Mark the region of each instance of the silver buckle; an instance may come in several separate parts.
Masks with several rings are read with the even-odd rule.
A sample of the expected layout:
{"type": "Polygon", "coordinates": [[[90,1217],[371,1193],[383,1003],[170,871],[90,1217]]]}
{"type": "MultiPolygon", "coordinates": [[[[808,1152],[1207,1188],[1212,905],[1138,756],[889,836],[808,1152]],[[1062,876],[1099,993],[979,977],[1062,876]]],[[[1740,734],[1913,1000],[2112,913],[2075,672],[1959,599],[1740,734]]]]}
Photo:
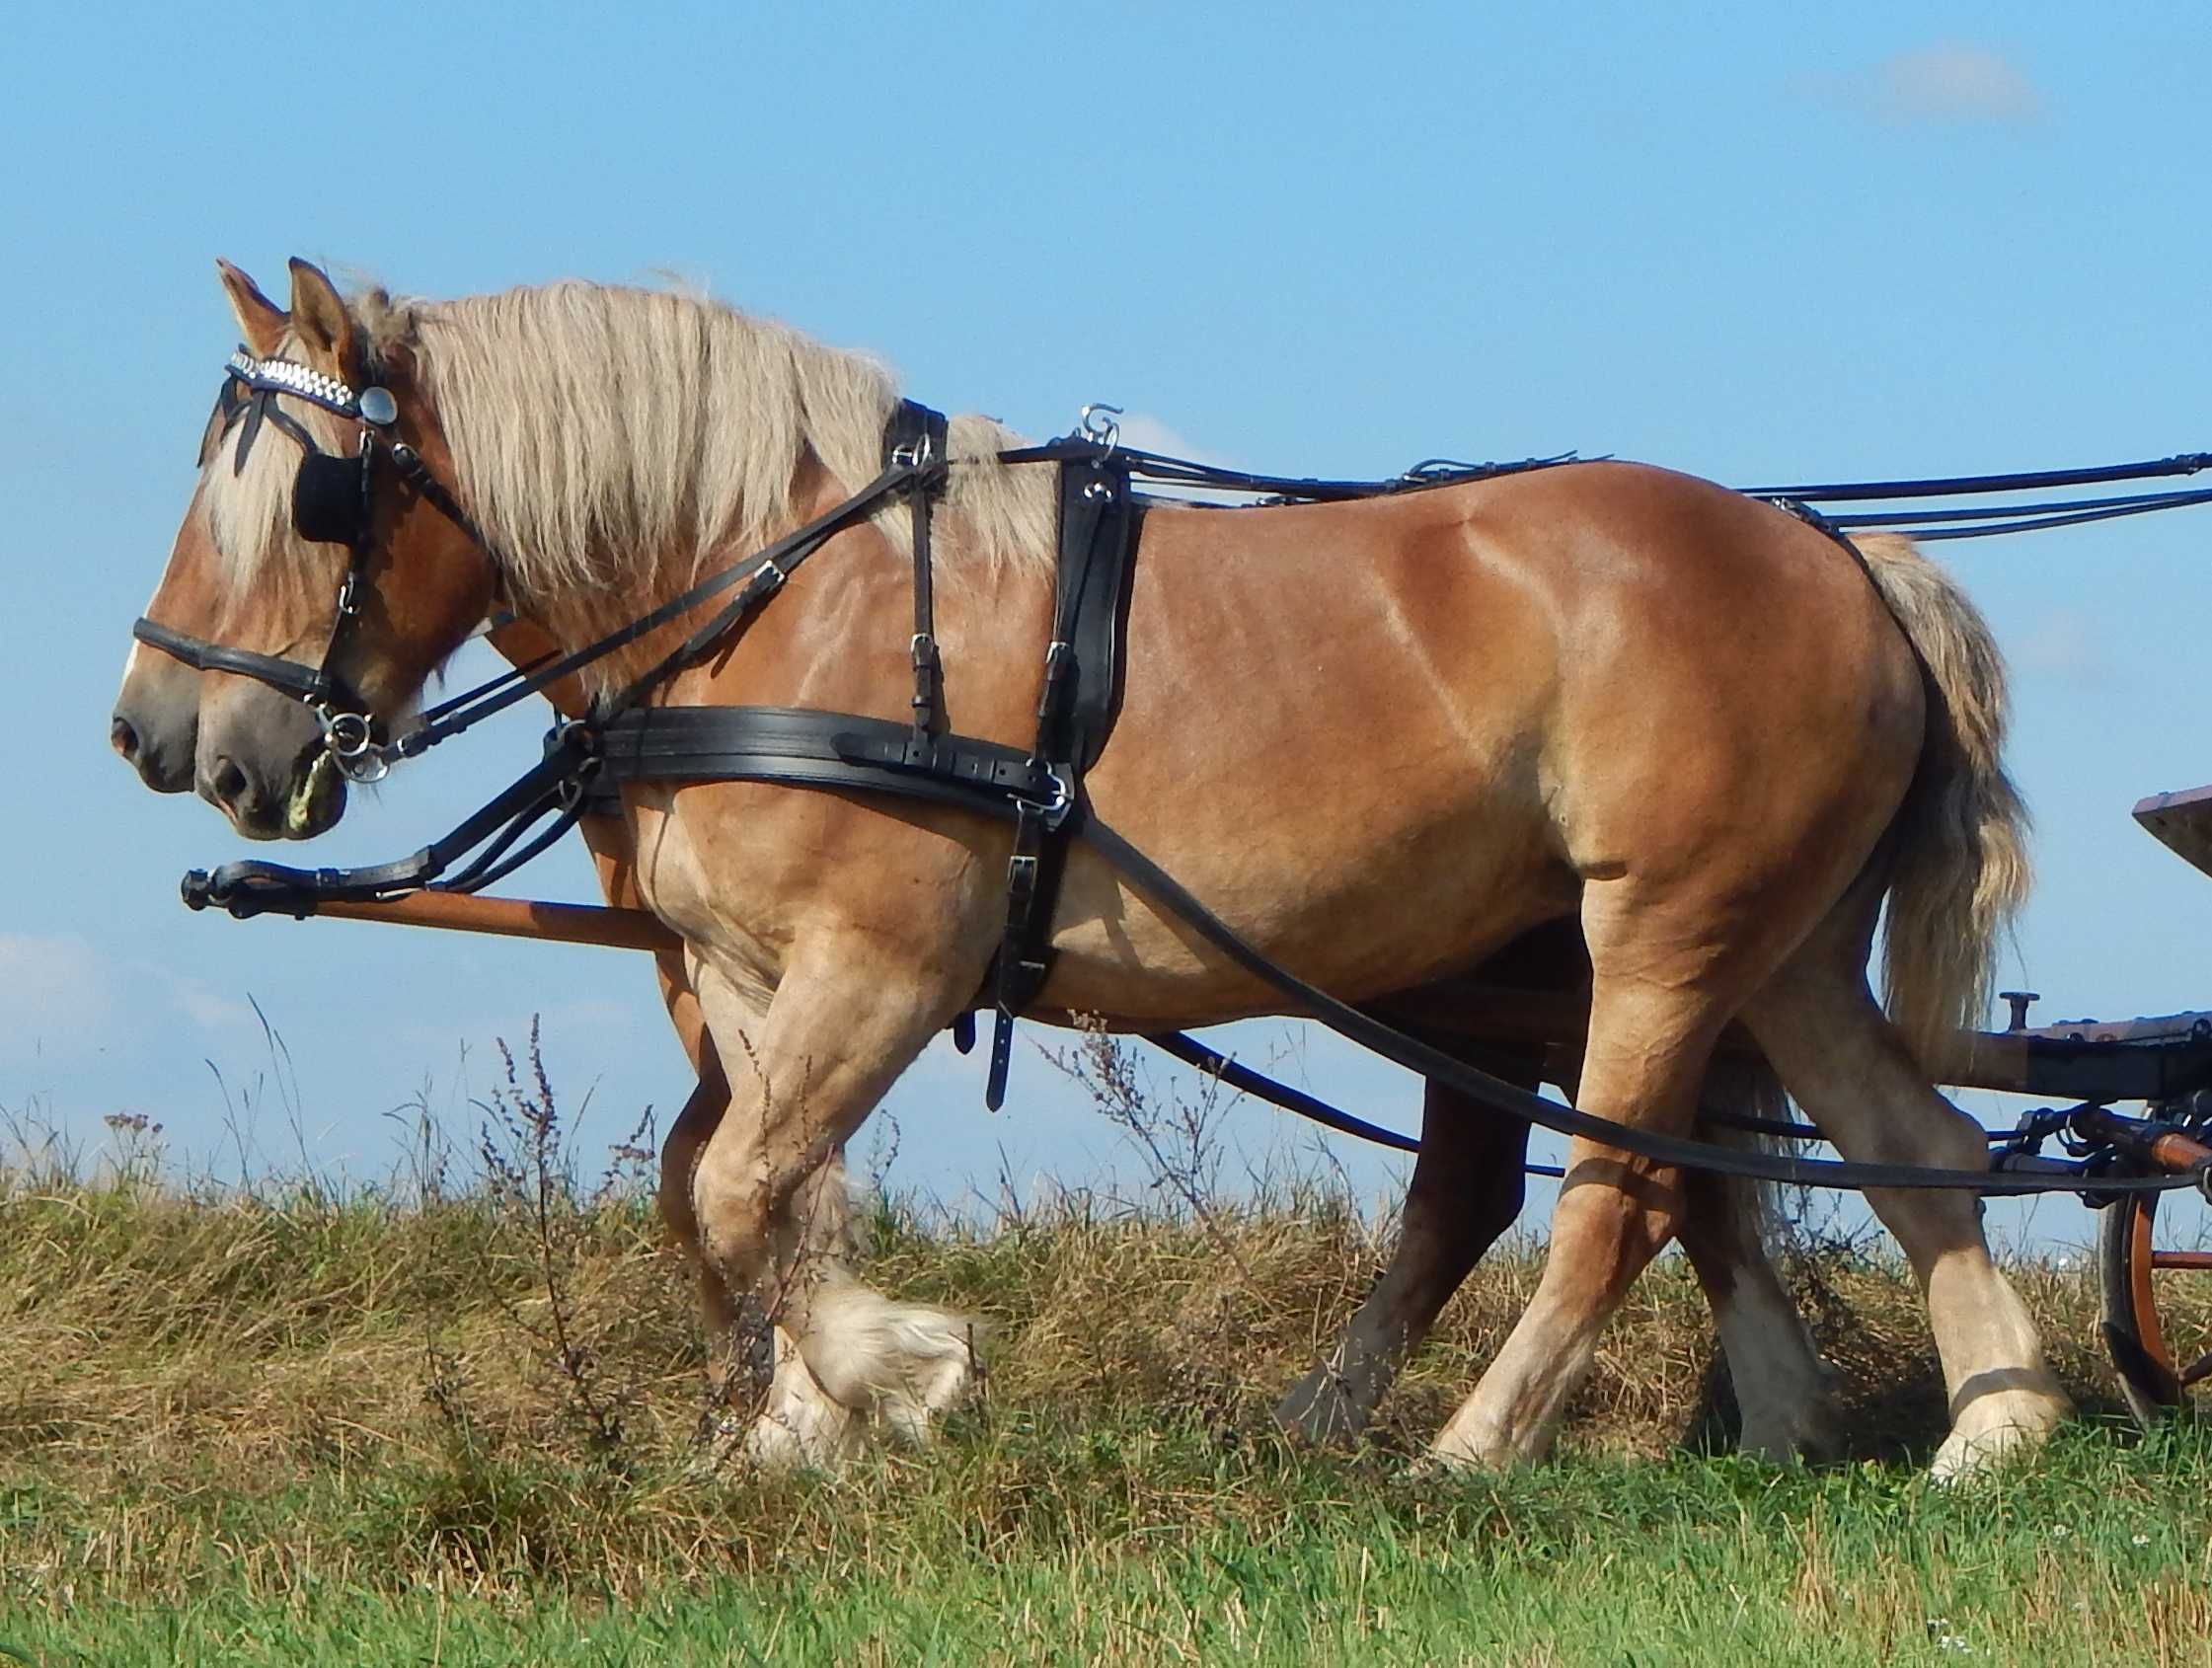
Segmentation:
{"type": "Polygon", "coordinates": [[[1073,791],[1067,779],[1057,770],[1048,766],[1044,768],[1044,776],[1052,787],[1053,796],[1042,808],[1042,823],[1047,830],[1058,830],[1075,804],[1073,791]]]}

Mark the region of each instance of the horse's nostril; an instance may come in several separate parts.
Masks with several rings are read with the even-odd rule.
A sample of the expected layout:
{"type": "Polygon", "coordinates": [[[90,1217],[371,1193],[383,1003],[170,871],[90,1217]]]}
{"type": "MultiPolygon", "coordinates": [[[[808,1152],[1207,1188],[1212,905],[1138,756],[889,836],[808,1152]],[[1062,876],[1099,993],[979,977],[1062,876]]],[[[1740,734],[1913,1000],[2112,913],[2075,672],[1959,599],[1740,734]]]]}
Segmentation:
{"type": "Polygon", "coordinates": [[[139,739],[134,728],[125,719],[118,715],[113,720],[111,732],[112,744],[116,752],[127,761],[135,761],[139,748],[139,739]]]}
{"type": "Polygon", "coordinates": [[[227,806],[236,806],[243,800],[248,789],[247,778],[242,769],[228,756],[221,756],[216,761],[210,784],[217,800],[227,806]]]}

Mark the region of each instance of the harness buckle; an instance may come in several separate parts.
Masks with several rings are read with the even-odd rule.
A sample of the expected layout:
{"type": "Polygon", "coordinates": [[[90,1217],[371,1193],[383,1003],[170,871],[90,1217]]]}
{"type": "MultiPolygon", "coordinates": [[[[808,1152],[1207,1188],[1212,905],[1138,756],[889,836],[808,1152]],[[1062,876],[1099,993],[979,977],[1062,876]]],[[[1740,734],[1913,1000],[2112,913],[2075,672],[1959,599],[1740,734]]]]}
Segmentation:
{"type": "Polygon", "coordinates": [[[935,448],[931,435],[925,431],[912,440],[899,445],[892,450],[889,461],[895,466],[919,471],[926,470],[935,460],[935,448]]]}
{"type": "Polygon", "coordinates": [[[1059,767],[1045,766],[1042,774],[1052,790],[1052,797],[1039,808],[1043,827],[1048,831],[1057,831],[1065,821],[1074,806],[1075,795],[1067,775],[1059,767]]]}

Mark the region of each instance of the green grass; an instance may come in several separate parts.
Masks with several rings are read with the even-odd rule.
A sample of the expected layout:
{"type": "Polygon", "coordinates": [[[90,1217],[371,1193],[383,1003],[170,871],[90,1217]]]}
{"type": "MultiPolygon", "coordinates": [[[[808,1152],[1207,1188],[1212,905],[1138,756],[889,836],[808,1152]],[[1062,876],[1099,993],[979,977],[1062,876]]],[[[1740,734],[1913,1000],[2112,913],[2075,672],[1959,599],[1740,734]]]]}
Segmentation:
{"type": "Polygon", "coordinates": [[[1942,1398],[1911,1285],[1890,1262],[1842,1250],[1793,1259],[1791,1274],[1851,1403],[1855,1455],[1831,1469],[1787,1471],[1705,1453],[1729,1417],[1701,1299],[1679,1263],[1655,1266],[1613,1327],[1556,1463],[1504,1478],[1425,1478],[1410,1461],[1492,1352],[1535,1279],[1530,1254],[1501,1254],[1478,1272],[1357,1454],[1299,1453],[1270,1434],[1268,1406],[1349,1310],[1385,1246],[1340,1200],[1306,1191],[1191,1220],[1073,1198],[982,1231],[879,1209],[865,1272],[882,1286],[975,1311],[993,1323],[988,1396],[929,1451],[883,1451],[844,1477],[693,1476],[702,1357],[687,1279],[637,1199],[562,1208],[549,1240],[494,1193],[403,1205],[378,1193],[270,1185],[250,1196],[0,1171],[0,1664],[1259,1661],[1554,1663],[2212,1662],[2212,1428],[2138,1440],[2115,1420],[2084,1275],[2040,1264],[2015,1270],[2086,1413],[2036,1467],[1958,1492],[1929,1486],[1918,1467],[1942,1432],[1942,1398]],[[552,1271],[593,1395],[619,1411],[620,1436],[603,1442],[546,1345],[552,1271]]]}
{"type": "Polygon", "coordinates": [[[2069,1433],[2037,1471],[1970,1491],[1944,1491],[1878,1463],[1808,1475],[1716,1458],[1638,1463],[1584,1456],[1521,1476],[1467,1483],[1411,1480],[1399,1469],[1229,1446],[1195,1428],[1048,1429],[1013,1418],[974,1421],[943,1455],[875,1464],[848,1480],[699,1489],[705,1512],[751,1526],[727,1551],[761,1567],[688,1576],[624,1595],[583,1566],[549,1572],[530,1537],[576,1533],[585,1517],[646,1511],[674,1478],[612,1484],[556,1465],[516,1463],[468,1489],[437,1474],[351,1478],[257,1500],[225,1489],[100,1502],[19,1489],[8,1500],[12,1533],[30,1527],[42,1547],[115,1556],[133,1514],[191,1545],[165,1554],[192,1574],[160,1600],[65,1593],[96,1572],[12,1564],[1,1637],[33,1660],[112,1663],[362,1661],[628,1663],[746,1661],[1022,1662],[1052,1659],[1557,1662],[2204,1661],[2212,1634],[2206,1561],[2212,1514],[2212,1443],[2194,1431],[2144,1447],[2090,1429],[2069,1433]],[[360,1579],[369,1570],[406,1568],[446,1537],[444,1572],[419,1584],[360,1579]],[[534,1528],[520,1501],[555,1498],[534,1528]],[[314,1572],[354,1553],[346,1579],[314,1572]],[[288,1540],[293,1560],[251,1556],[288,1540]]]}

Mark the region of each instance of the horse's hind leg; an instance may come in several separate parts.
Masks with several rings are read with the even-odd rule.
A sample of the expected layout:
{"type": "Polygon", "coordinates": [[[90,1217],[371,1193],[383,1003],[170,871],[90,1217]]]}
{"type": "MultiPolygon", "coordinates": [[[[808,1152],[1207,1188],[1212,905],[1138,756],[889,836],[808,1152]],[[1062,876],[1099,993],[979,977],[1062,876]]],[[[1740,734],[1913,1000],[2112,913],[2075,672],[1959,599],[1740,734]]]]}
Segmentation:
{"type": "MultiPolygon", "coordinates": [[[[1520,1213],[1528,1125],[1493,1113],[1461,1094],[1430,1081],[1424,1093],[1421,1143],[1403,1212],[1400,1236],[1388,1265],[1328,1355],[1279,1404],[1274,1418],[1290,1435],[1316,1442],[1347,1439],[1361,1431],[1407,1356],[1422,1341],[1439,1312],[1483,1254],[1520,1213]]],[[[1538,1063],[1518,1057],[1482,1060],[1483,1069],[1532,1089],[1541,1073],[1538,1063]]]]}
{"type": "Polygon", "coordinates": [[[1832,1374],[1818,1356],[1802,1319],[1773,1265],[1766,1231],[1768,1212],[1756,1183],[1694,1171],[1683,1175],[1685,1209],[1676,1233],[1711,1307],[1741,1417],[1740,1451],[1781,1462],[1829,1456],[1835,1450],[1837,1417],[1832,1374]]]}
{"type": "MultiPolygon", "coordinates": [[[[1847,1158],[1863,1162],[1979,1170],[1987,1163],[1987,1146],[1974,1124],[1934,1090],[1872,999],[1864,973],[1871,904],[1811,940],[1744,1009],[1743,1017],[1795,1098],[1847,1158]]],[[[1956,1191],[1869,1189],[1866,1199],[1903,1247],[1925,1294],[1944,1371],[1952,1425],[1931,1468],[1937,1478],[1954,1478],[2008,1453],[2034,1447],[2065,1417],[2070,1405],[2045,1363],[2035,1327],[1988,1253],[1976,1196],[1956,1191]]]]}
{"type": "MultiPolygon", "coordinates": [[[[1494,1465],[1536,1460],[1547,1450],[1571,1396],[1589,1370],[1600,1332],[1636,1276],[1678,1228],[1686,1202],[1677,1173],[1578,1138],[1569,1145],[1565,1178],[1553,1218],[1550,1251],[1537,1292],[1473,1394],[1435,1439],[1432,1452],[1445,1463],[1494,1465]]],[[[1577,1101],[1582,1110],[1623,1123],[1679,1134],[1689,1130],[1706,1060],[1726,1011],[1709,997],[1664,976],[1625,976],[1610,969],[1593,934],[1594,980],[1590,1029],[1577,1101]]]]}
{"type": "MultiPolygon", "coordinates": [[[[1358,1435],[1398,1373],[1474,1266],[1518,1215],[1524,1198],[1527,1126],[1432,1081],[1424,1096],[1421,1147],[1405,1206],[1401,1235],[1389,1264],[1329,1354],[1282,1402],[1274,1417],[1290,1435],[1320,1443],[1358,1435]]],[[[1684,1176],[1684,1209],[1676,1230],[1711,1306],[1742,1418],[1742,1450],[1780,1461],[1823,1455],[1835,1446],[1832,1381],[1768,1253],[1765,1206],[1755,1185],[1703,1175],[1684,1176]]],[[[1728,1094],[1751,1074],[1737,1062],[1716,1065],[1704,1098],[1772,1112],[1766,1097],[1728,1094]]],[[[1534,1090],[1545,1073],[1537,1061],[1501,1056],[1471,1061],[1492,1075],[1534,1090]]],[[[1572,1097],[1576,1075],[1571,1065],[1561,1076],[1572,1097]]]]}

